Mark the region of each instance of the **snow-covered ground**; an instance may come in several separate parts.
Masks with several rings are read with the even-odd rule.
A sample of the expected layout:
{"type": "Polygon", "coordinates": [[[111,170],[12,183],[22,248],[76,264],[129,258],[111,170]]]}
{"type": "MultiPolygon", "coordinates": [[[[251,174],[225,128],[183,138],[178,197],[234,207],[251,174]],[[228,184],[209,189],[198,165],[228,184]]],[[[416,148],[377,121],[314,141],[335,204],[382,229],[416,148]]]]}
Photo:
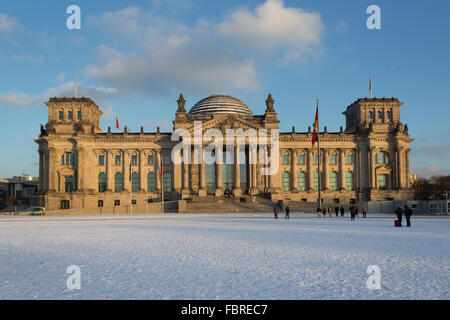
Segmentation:
{"type": "Polygon", "coordinates": [[[353,221],[348,218],[321,218],[299,213],[291,213],[291,220],[274,220],[270,214],[177,214],[121,216],[90,216],[0,217],[0,299],[450,299],[450,217],[412,217],[412,228],[393,228],[393,216],[373,215],[353,221]],[[78,265],[81,271],[81,290],[68,290],[66,281],[70,275],[65,272],[69,265],[78,265]],[[367,289],[367,268],[371,265],[379,266],[381,273],[381,290],[367,289]]]}

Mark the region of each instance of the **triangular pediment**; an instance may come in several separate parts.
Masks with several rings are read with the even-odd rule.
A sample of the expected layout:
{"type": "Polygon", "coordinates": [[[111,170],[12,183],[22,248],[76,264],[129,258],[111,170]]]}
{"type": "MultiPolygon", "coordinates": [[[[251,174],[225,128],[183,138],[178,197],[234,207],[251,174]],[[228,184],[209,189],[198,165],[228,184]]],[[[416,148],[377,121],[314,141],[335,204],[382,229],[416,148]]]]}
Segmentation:
{"type": "MultiPolygon", "coordinates": [[[[247,130],[251,129],[256,130],[260,129],[260,127],[235,115],[228,115],[226,116],[212,119],[201,123],[202,133],[209,129],[216,129],[220,130],[224,135],[227,129],[232,129],[236,130],[238,129],[247,130]]],[[[192,136],[194,133],[194,124],[193,124],[187,128],[187,129],[192,136]]]]}

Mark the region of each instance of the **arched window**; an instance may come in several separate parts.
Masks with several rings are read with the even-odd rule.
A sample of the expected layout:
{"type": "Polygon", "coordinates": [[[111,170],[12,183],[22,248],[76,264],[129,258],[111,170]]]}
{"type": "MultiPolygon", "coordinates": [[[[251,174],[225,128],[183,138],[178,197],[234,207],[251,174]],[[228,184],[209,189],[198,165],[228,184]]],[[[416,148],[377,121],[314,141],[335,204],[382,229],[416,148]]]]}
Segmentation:
{"type": "Polygon", "coordinates": [[[372,111],[369,111],[368,114],[368,119],[371,119],[369,120],[373,119],[373,115],[372,111]]]}
{"type": "Polygon", "coordinates": [[[351,172],[346,172],[345,177],[345,186],[346,190],[352,190],[354,189],[353,184],[353,173],[351,172]]]}
{"type": "Polygon", "coordinates": [[[381,120],[382,119],[382,115],[381,111],[378,111],[377,114],[377,119],[381,120]]]}
{"type": "Polygon", "coordinates": [[[283,172],[282,175],[282,191],[288,191],[290,190],[289,186],[290,188],[289,181],[289,173],[287,172],[283,172]]]}
{"type": "Polygon", "coordinates": [[[313,188],[316,192],[318,190],[319,182],[319,175],[317,171],[314,173],[313,180],[313,188]]]}
{"type": "Polygon", "coordinates": [[[114,186],[115,184],[114,191],[117,192],[122,192],[124,188],[124,182],[123,175],[120,173],[116,173],[115,177],[114,178],[114,186]]]}
{"type": "Polygon", "coordinates": [[[78,120],[82,120],[82,115],[81,110],[78,110],[77,117],[78,120]]]}
{"type": "Polygon", "coordinates": [[[105,173],[100,173],[98,176],[98,192],[105,192],[107,187],[107,178],[105,173]]]}
{"type": "Polygon", "coordinates": [[[69,111],[68,114],[68,118],[69,120],[73,120],[73,111],[69,111]]]}
{"type": "Polygon", "coordinates": [[[391,112],[389,111],[387,111],[386,116],[386,117],[389,121],[391,118],[391,112]]]}
{"type": "Polygon", "coordinates": [[[66,176],[64,177],[65,183],[64,181],[65,187],[65,192],[70,192],[74,191],[74,181],[73,176],[66,176]]]}
{"type": "Polygon", "coordinates": [[[171,192],[172,190],[172,177],[171,173],[167,172],[164,172],[163,175],[163,184],[164,192],[171,192]]]}
{"type": "Polygon", "coordinates": [[[132,192],[138,192],[139,190],[140,182],[140,178],[138,173],[134,172],[133,174],[132,172],[131,178],[132,192]]]}
{"type": "Polygon", "coordinates": [[[331,191],[333,191],[337,190],[337,186],[338,176],[337,172],[333,172],[335,171],[331,172],[330,171],[329,180],[329,187],[331,191]]]}
{"type": "Polygon", "coordinates": [[[149,172],[147,176],[148,190],[150,192],[154,192],[156,189],[156,177],[154,172],[149,172]]]}
{"type": "Polygon", "coordinates": [[[299,191],[305,191],[306,189],[306,177],[304,172],[299,172],[297,178],[297,187],[299,191]]]}
{"type": "Polygon", "coordinates": [[[64,119],[64,115],[63,111],[59,111],[59,120],[63,120],[64,119]]]}
{"type": "Polygon", "coordinates": [[[375,156],[375,163],[378,164],[387,164],[389,162],[389,158],[387,153],[383,151],[379,151],[375,156]]]}

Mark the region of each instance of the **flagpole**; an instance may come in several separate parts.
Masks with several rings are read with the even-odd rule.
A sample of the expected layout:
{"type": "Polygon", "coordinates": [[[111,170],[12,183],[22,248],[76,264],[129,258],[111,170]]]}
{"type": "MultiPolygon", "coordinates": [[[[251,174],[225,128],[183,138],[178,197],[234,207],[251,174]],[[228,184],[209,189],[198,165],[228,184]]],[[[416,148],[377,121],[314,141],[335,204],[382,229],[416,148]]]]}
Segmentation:
{"type": "Polygon", "coordinates": [[[161,171],[160,175],[161,183],[161,191],[162,197],[161,208],[163,214],[164,212],[164,193],[163,176],[163,155],[161,155],[161,171]]]}
{"type": "Polygon", "coordinates": [[[132,172],[132,167],[131,158],[130,161],[130,171],[129,169],[130,179],[129,177],[131,184],[130,188],[131,202],[130,213],[132,216],[133,208],[133,200],[132,191],[133,187],[132,172]]]}
{"type": "MultiPolygon", "coordinates": [[[[319,122],[319,117],[317,117],[317,135],[318,153],[318,205],[320,209],[322,209],[321,202],[321,180],[320,161],[321,160],[320,153],[320,142],[319,135],[320,131],[319,122]]],[[[317,98],[317,114],[318,112],[319,104],[319,100],[317,98]]]]}
{"type": "Polygon", "coordinates": [[[372,81],[372,71],[370,74],[370,83],[369,87],[370,91],[370,96],[371,100],[373,98],[373,94],[372,81]]]}

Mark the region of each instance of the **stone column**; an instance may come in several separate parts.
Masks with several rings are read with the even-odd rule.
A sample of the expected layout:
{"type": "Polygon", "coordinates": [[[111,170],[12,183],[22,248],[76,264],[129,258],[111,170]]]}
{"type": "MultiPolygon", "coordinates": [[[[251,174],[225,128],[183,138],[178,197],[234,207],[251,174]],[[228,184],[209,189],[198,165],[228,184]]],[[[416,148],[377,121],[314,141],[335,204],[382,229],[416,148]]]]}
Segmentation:
{"type": "Polygon", "coordinates": [[[259,193],[257,182],[257,169],[258,155],[257,148],[256,146],[253,148],[249,148],[249,163],[251,175],[251,184],[250,195],[254,195],[259,193]]]}
{"type": "Polygon", "coordinates": [[[131,156],[129,151],[123,151],[123,167],[124,187],[124,191],[126,192],[130,192],[131,190],[130,171],[131,156]]]}
{"type": "Polygon", "coordinates": [[[410,184],[409,167],[409,155],[410,149],[406,149],[405,152],[405,164],[404,169],[405,167],[406,186],[404,187],[409,188],[411,187],[410,184]]]}
{"type": "Polygon", "coordinates": [[[189,148],[189,151],[185,153],[183,149],[183,183],[182,194],[183,196],[187,196],[190,195],[189,180],[189,163],[190,151],[191,151],[189,148]]]}
{"type": "Polygon", "coordinates": [[[218,196],[223,196],[222,181],[222,171],[223,153],[223,149],[222,151],[223,146],[222,145],[218,148],[216,148],[216,156],[215,154],[216,162],[216,188],[215,195],[218,196]]]}
{"type": "Polygon", "coordinates": [[[370,170],[370,184],[369,184],[371,189],[376,189],[375,171],[374,160],[374,152],[375,148],[374,147],[370,147],[369,156],[369,160],[368,162],[370,170]]]}
{"type": "Polygon", "coordinates": [[[81,190],[86,188],[87,186],[84,185],[84,173],[85,175],[84,168],[84,164],[86,160],[85,148],[79,147],[77,149],[77,154],[73,156],[76,157],[77,164],[76,169],[77,167],[76,173],[77,177],[76,186],[74,186],[74,190],[81,190]]]}
{"type": "Polygon", "coordinates": [[[161,190],[161,167],[162,163],[161,154],[161,150],[156,150],[155,152],[156,156],[154,168],[155,168],[156,187],[156,192],[160,192],[161,190]]]}
{"type": "Polygon", "coordinates": [[[291,169],[290,167],[291,175],[290,173],[291,181],[291,191],[297,190],[296,168],[297,160],[297,156],[296,158],[297,153],[295,149],[291,149],[291,169]]]}
{"type": "Polygon", "coordinates": [[[324,190],[329,190],[329,170],[330,172],[329,165],[329,151],[324,149],[323,152],[323,166],[322,164],[323,169],[322,184],[324,186],[324,190]]]}
{"type": "Polygon", "coordinates": [[[201,153],[200,158],[201,156],[200,170],[199,175],[200,175],[199,179],[200,181],[199,196],[205,196],[207,195],[206,186],[206,173],[205,154],[205,150],[203,146],[201,146],[201,153]]]}
{"type": "Polygon", "coordinates": [[[340,184],[340,188],[341,190],[345,190],[345,172],[344,167],[345,155],[345,151],[344,149],[340,149],[339,152],[339,170],[340,184]]]}
{"type": "Polygon", "coordinates": [[[406,186],[406,181],[405,170],[406,172],[405,160],[404,160],[406,157],[403,147],[399,147],[398,150],[398,163],[399,183],[399,189],[404,189],[406,186]]]}
{"type": "Polygon", "coordinates": [[[234,196],[237,197],[241,196],[242,192],[240,185],[240,149],[238,145],[235,145],[234,151],[234,155],[235,175],[234,179],[235,178],[233,191],[232,191],[234,196]]]}
{"type": "Polygon", "coordinates": [[[314,167],[314,163],[313,159],[314,155],[313,154],[312,149],[308,149],[307,152],[307,159],[308,163],[307,168],[307,190],[312,192],[313,191],[313,187],[314,167]]]}
{"type": "Polygon", "coordinates": [[[52,147],[48,147],[48,167],[49,183],[48,187],[49,191],[56,191],[57,189],[58,184],[56,170],[56,166],[58,159],[56,159],[57,157],[56,153],[56,149],[52,147]]]}
{"type": "Polygon", "coordinates": [[[147,189],[147,183],[144,183],[145,176],[144,173],[144,151],[143,149],[139,149],[139,178],[140,182],[139,189],[140,191],[145,192],[147,189]]]}
{"type": "Polygon", "coordinates": [[[107,150],[105,156],[105,163],[107,179],[107,189],[105,189],[109,192],[113,192],[114,190],[114,177],[113,172],[114,160],[114,156],[110,150],[107,150]]]}

